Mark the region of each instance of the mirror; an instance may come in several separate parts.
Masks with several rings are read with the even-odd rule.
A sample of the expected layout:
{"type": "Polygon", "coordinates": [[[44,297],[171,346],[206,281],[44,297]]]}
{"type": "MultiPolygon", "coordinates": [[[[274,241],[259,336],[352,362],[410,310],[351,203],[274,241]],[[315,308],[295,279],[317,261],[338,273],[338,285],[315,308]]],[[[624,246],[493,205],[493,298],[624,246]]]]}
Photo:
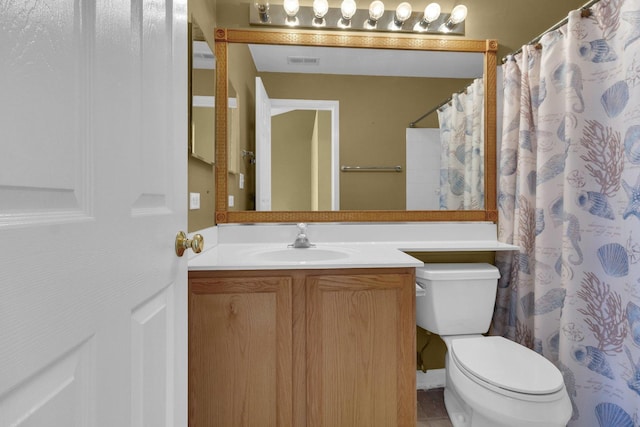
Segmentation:
{"type": "MultiPolygon", "coordinates": [[[[227,99],[229,87],[228,80],[238,72],[233,67],[235,51],[243,44],[291,46],[318,46],[360,49],[359,53],[365,49],[388,50],[417,53],[435,51],[455,54],[465,52],[482,55],[484,76],[485,156],[485,209],[468,211],[406,210],[404,196],[402,206],[391,204],[355,206],[352,202],[357,201],[360,191],[354,190],[347,194],[345,185],[341,185],[340,211],[322,210],[314,211],[304,208],[288,211],[240,211],[228,206],[229,197],[236,187],[234,182],[228,187],[231,176],[225,163],[227,158],[226,147],[217,144],[216,193],[216,222],[363,221],[496,220],[495,179],[495,79],[497,42],[490,40],[427,39],[414,36],[395,35],[391,38],[387,35],[339,34],[317,32],[261,31],[226,29],[217,29],[215,33],[218,68],[216,84],[216,100],[227,99]]],[[[389,166],[390,172],[352,173],[341,169],[337,177],[341,181],[369,181],[369,187],[377,190],[377,199],[387,202],[392,201],[399,191],[382,196],[380,191],[388,182],[402,180],[401,185],[404,190],[405,173],[396,173],[396,166],[406,167],[404,155],[405,133],[409,123],[433,106],[433,101],[422,101],[417,110],[408,110],[399,138],[397,128],[393,137],[384,136],[389,140],[388,153],[383,156],[391,161],[387,164],[367,164],[369,151],[365,145],[357,149],[359,158],[347,158],[345,144],[356,138],[343,131],[347,123],[361,134],[363,126],[352,119],[345,121],[343,112],[349,99],[355,98],[354,94],[347,93],[340,103],[340,139],[343,145],[340,150],[340,166],[389,166]],[[401,152],[401,159],[393,150],[401,152]],[[403,150],[396,150],[400,143],[403,150]],[[370,182],[378,180],[379,184],[370,182]]],[[[375,77],[351,76],[351,83],[338,91],[348,92],[345,87],[350,87],[373,100],[377,96],[391,100],[388,94],[378,95],[375,89],[378,85],[375,77]],[[359,88],[356,83],[366,85],[359,88]]],[[[227,113],[216,106],[216,141],[226,141],[229,130],[227,113]]],[[[315,87],[321,94],[328,95],[330,86],[320,82],[316,77],[315,83],[300,83],[290,79],[279,87],[290,88],[297,86],[315,87]]],[[[459,79],[457,85],[445,91],[438,101],[442,100],[461,88],[459,79]]],[[[395,82],[397,87],[405,80],[411,85],[413,77],[398,77],[395,82]]],[[[253,109],[247,106],[247,114],[254,117],[259,108],[257,103],[253,109]]],[[[398,97],[402,104],[407,104],[408,95],[399,91],[398,97]]],[[[276,98],[295,98],[299,95],[291,95],[283,91],[276,98]]],[[[384,118],[372,118],[367,115],[361,115],[363,120],[384,121],[384,118]]],[[[263,76],[266,80],[277,78],[267,72],[263,76]]],[[[334,94],[325,98],[334,102],[339,95],[334,94]]],[[[236,88],[240,97],[244,88],[236,88]]],[[[261,180],[256,180],[258,194],[261,180]]],[[[390,106],[389,110],[403,107],[390,106]]],[[[330,206],[319,202],[318,206],[330,206]]],[[[263,200],[256,194],[257,201],[263,200]]]]}
{"type": "Polygon", "coordinates": [[[187,133],[188,147],[185,147],[188,155],[188,183],[189,201],[199,202],[200,209],[191,209],[193,203],[189,203],[188,216],[188,231],[201,230],[215,225],[215,167],[212,163],[215,158],[215,113],[214,109],[215,83],[214,57],[212,52],[214,44],[206,44],[203,30],[192,16],[192,20],[188,25],[189,54],[188,71],[188,122],[187,133]],[[193,152],[192,137],[193,104],[200,104],[193,95],[209,97],[203,99],[207,106],[203,108],[208,121],[203,123],[205,130],[201,132],[194,123],[196,138],[207,134],[207,128],[213,130],[212,135],[195,144],[197,149],[201,148],[206,141],[211,141],[208,146],[210,154],[206,161],[201,160],[201,156],[197,150],[193,152]],[[204,44],[208,47],[201,50],[200,44],[204,44]]]}
{"type": "Polygon", "coordinates": [[[192,156],[208,164],[213,164],[215,159],[215,107],[214,103],[215,89],[215,60],[210,48],[199,33],[199,27],[195,23],[190,26],[192,35],[191,40],[190,94],[191,98],[190,121],[190,151],[192,156]]]}

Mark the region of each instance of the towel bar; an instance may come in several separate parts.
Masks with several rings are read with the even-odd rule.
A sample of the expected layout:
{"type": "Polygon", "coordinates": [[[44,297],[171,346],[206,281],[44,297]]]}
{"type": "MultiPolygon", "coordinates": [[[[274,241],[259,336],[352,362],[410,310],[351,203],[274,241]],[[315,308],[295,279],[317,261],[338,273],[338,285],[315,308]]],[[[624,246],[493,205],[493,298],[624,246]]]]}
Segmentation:
{"type": "Polygon", "coordinates": [[[402,166],[399,165],[395,166],[346,166],[341,166],[341,171],[346,172],[402,172],[402,166]]]}

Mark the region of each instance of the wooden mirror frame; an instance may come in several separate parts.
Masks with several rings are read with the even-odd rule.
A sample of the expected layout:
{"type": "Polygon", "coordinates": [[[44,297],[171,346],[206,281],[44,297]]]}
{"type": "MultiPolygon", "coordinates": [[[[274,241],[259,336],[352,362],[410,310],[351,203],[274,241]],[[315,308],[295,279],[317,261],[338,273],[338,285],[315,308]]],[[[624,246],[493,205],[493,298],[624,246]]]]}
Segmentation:
{"type": "Polygon", "coordinates": [[[215,32],[216,80],[216,126],[215,130],[216,144],[215,176],[216,200],[216,223],[330,222],[396,222],[419,221],[497,221],[496,176],[496,102],[497,40],[484,40],[429,38],[423,36],[399,34],[337,33],[318,31],[296,31],[290,30],[268,31],[217,28],[215,32]],[[443,51],[484,53],[485,137],[485,210],[387,210],[295,211],[228,211],[227,164],[228,159],[227,144],[228,131],[227,127],[228,67],[228,43],[240,43],[364,48],[443,51]]]}

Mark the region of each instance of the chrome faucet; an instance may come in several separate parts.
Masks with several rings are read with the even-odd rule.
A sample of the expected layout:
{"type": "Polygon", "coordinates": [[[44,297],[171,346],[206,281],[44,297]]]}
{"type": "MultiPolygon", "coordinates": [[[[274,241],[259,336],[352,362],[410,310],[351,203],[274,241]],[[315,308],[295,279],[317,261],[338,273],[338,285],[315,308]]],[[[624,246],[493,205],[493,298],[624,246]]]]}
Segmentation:
{"type": "Polygon", "coordinates": [[[306,234],[306,229],[307,225],[304,223],[297,223],[298,230],[298,234],[293,244],[289,245],[290,247],[297,248],[309,248],[315,246],[309,240],[306,234]]]}

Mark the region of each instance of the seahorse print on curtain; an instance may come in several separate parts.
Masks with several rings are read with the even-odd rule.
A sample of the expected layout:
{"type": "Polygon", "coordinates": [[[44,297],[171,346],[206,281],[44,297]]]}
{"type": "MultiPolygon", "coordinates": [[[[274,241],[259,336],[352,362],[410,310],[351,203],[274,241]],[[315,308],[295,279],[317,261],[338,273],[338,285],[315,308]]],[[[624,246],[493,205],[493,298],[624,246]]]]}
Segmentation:
{"type": "Polygon", "coordinates": [[[492,331],[528,346],[551,360],[562,372],[573,408],[570,427],[640,427],[640,223],[640,0],[602,0],[591,7],[591,15],[583,18],[580,11],[571,11],[566,25],[541,37],[541,50],[528,46],[504,64],[505,87],[499,180],[499,240],[520,246],[518,253],[497,255],[496,262],[504,277],[500,278],[492,331]]]}

